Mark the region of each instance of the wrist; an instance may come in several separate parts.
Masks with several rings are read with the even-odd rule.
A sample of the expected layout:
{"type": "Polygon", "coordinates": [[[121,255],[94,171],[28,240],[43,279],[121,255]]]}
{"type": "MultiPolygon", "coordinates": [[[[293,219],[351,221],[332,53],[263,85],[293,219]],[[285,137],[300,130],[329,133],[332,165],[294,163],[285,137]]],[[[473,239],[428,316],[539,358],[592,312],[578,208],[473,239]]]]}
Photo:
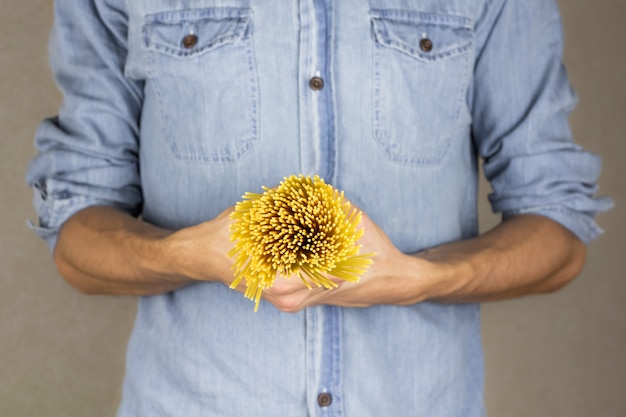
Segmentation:
{"type": "Polygon", "coordinates": [[[398,305],[410,305],[429,300],[434,299],[439,292],[439,287],[443,285],[449,275],[447,265],[441,265],[423,258],[415,254],[406,254],[399,252],[394,256],[378,263],[375,258],[373,266],[380,271],[384,271],[385,281],[385,291],[390,298],[383,303],[398,305]]]}
{"type": "Polygon", "coordinates": [[[147,223],[143,223],[139,232],[135,230],[131,231],[126,238],[119,241],[128,242],[128,246],[124,248],[129,263],[136,265],[140,279],[147,282],[156,282],[168,283],[168,287],[172,285],[177,286],[184,285],[187,281],[177,268],[176,255],[177,251],[175,249],[177,240],[173,237],[176,233],[169,230],[159,228],[147,223]]]}
{"type": "Polygon", "coordinates": [[[426,272],[424,276],[423,290],[424,292],[424,300],[428,300],[440,302],[456,302],[467,298],[468,292],[472,292],[472,288],[481,274],[480,268],[487,265],[484,263],[477,263],[475,257],[458,256],[451,251],[447,251],[444,246],[416,254],[415,257],[424,263],[426,272]]]}
{"type": "Polygon", "coordinates": [[[171,281],[192,282],[197,274],[191,269],[191,264],[188,258],[190,255],[193,241],[188,235],[187,229],[180,229],[182,230],[167,233],[166,235],[154,237],[148,242],[147,247],[151,254],[152,259],[149,264],[152,268],[152,273],[156,274],[166,280],[171,281]]]}

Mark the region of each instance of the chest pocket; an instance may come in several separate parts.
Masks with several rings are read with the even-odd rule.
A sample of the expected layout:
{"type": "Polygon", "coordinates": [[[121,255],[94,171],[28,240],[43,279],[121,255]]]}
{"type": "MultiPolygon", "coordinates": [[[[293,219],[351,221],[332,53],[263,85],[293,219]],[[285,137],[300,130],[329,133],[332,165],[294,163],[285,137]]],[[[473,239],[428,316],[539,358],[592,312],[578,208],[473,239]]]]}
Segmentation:
{"type": "Polygon", "coordinates": [[[157,13],[146,16],[143,31],[144,46],[149,49],[148,76],[155,93],[159,109],[164,138],[173,154],[180,159],[219,163],[235,162],[257,142],[258,96],[258,77],[253,49],[252,32],[249,9],[229,8],[208,8],[157,13]]]}
{"type": "Polygon", "coordinates": [[[464,17],[397,10],[371,10],[371,18],[374,38],[373,109],[374,137],[388,158],[399,163],[419,165],[439,163],[445,155],[450,145],[451,136],[459,126],[460,116],[468,83],[468,72],[470,68],[470,53],[473,37],[469,19],[464,17]]]}

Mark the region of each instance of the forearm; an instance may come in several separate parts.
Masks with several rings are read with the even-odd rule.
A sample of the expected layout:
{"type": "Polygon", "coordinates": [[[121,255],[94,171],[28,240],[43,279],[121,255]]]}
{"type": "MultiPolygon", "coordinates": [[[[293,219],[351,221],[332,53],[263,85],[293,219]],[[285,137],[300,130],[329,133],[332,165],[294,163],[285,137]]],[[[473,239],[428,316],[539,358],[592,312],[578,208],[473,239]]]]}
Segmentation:
{"type": "Polygon", "coordinates": [[[176,273],[173,269],[172,253],[168,249],[168,239],[173,233],[141,221],[112,207],[90,207],[79,212],[70,218],[62,227],[54,254],[55,261],[60,272],[75,288],[82,292],[91,294],[95,293],[137,295],[152,295],[167,292],[188,284],[192,280],[176,273]]]}
{"type": "Polygon", "coordinates": [[[542,216],[528,215],[521,215],[509,219],[490,231],[478,237],[441,246],[415,255],[416,260],[426,260],[430,262],[435,272],[430,276],[424,277],[425,282],[421,283],[426,299],[444,302],[479,302],[501,300],[530,294],[552,292],[564,286],[579,274],[583,266],[586,253],[586,246],[570,232],[558,224],[542,216]]]}

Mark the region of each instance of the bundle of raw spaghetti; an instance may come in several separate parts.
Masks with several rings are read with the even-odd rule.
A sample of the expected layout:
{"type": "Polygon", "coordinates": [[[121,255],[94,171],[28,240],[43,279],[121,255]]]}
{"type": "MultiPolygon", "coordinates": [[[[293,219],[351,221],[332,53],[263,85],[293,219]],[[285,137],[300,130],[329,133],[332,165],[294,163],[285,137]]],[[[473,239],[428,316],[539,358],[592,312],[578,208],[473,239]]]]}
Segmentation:
{"type": "Polygon", "coordinates": [[[344,195],[317,176],[313,178],[301,175],[286,177],[276,189],[265,188],[262,194],[247,192],[236,206],[231,216],[230,239],[236,244],[228,255],[235,258],[234,266],[235,278],[230,287],[235,288],[244,279],[246,286],[244,295],[255,302],[255,313],[263,290],[273,286],[277,273],[287,278],[297,274],[308,288],[312,288],[311,284],[329,289],[339,286],[327,276],[333,276],[346,281],[357,282],[372,262],[371,254],[359,255],[360,245],[356,244],[365,231],[357,228],[361,220],[361,212],[353,208],[350,203],[344,200],[344,195]]]}

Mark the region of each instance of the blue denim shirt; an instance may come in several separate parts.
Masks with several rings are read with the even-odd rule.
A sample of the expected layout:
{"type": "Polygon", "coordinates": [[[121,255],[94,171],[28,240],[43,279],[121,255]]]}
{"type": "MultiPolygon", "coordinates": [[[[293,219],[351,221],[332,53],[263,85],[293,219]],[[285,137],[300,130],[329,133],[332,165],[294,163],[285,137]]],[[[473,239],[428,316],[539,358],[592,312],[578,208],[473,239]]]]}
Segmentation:
{"type": "MultiPolygon", "coordinates": [[[[44,121],[37,133],[38,155],[29,167],[28,182],[34,186],[40,225],[33,228],[54,247],[59,226],[75,212],[90,205],[113,205],[164,228],[178,229],[211,219],[246,193],[277,184],[285,175],[319,173],[378,223],[400,250],[409,253],[477,235],[476,196],[478,159],[484,159],[484,171],[494,190],[490,197],[493,210],[507,216],[528,212],[546,216],[564,225],[587,243],[600,233],[593,216],[611,205],[608,199],[593,199],[601,161],[573,143],[566,118],[576,102],[561,61],[562,36],[556,3],[549,0],[303,0],[299,1],[223,0],[58,0],[50,48],[52,67],[65,99],[58,117],[44,121]],[[322,78],[322,88],[310,85],[312,77],[322,78]]],[[[482,360],[478,305],[444,305],[429,301],[405,307],[339,308],[325,305],[289,315],[262,301],[258,314],[241,294],[217,283],[199,283],[167,294],[142,298],[128,352],[127,372],[119,417],[136,416],[384,416],[471,417],[484,415],[482,360]],[[317,402],[319,393],[330,393],[330,404],[323,407],[317,402]]]]}

